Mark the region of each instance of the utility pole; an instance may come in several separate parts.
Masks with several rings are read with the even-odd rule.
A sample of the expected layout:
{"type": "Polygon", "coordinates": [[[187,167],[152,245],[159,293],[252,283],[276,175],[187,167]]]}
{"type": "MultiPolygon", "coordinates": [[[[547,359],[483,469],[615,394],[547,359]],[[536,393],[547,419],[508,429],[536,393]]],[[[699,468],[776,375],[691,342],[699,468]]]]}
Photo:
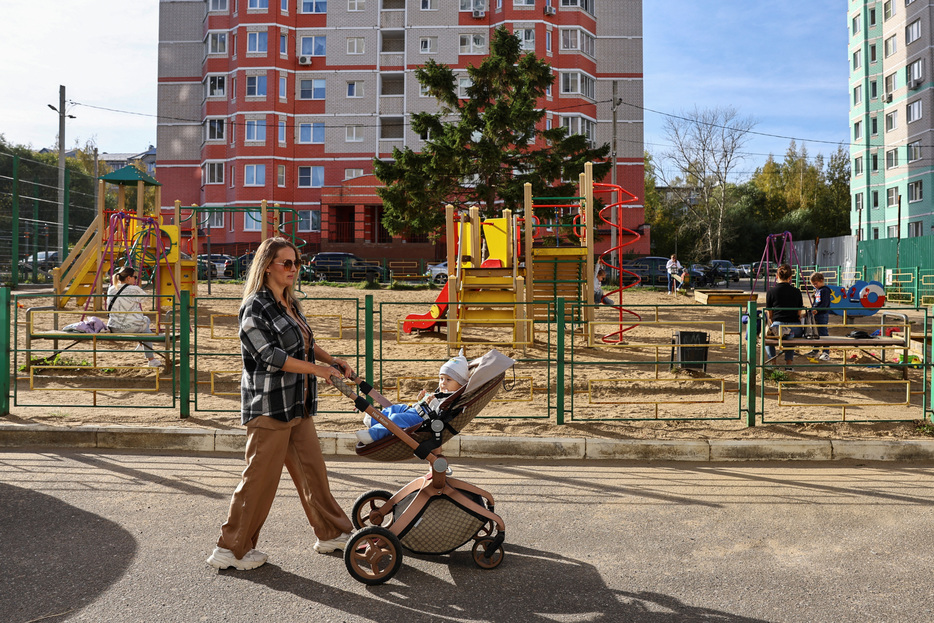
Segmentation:
{"type": "Polygon", "coordinates": [[[64,193],[65,179],[65,127],[66,123],[65,102],[65,85],[60,85],[58,110],[59,114],[58,152],[58,221],[57,219],[59,234],[58,243],[58,248],[62,250],[61,258],[64,262],[67,244],[63,228],[65,207],[64,193]]]}
{"type": "MultiPolygon", "coordinates": [[[[612,81],[612,133],[611,170],[611,184],[617,185],[617,112],[622,100],[618,99],[618,80],[612,81]]],[[[618,246],[618,232],[617,228],[619,220],[618,218],[621,207],[617,206],[611,211],[611,249],[614,249],[614,265],[620,266],[619,258],[620,258],[619,250],[615,248],[618,246]]],[[[620,192],[614,190],[614,203],[617,203],[623,199],[620,192]]],[[[616,278],[620,278],[618,274],[616,278]]]]}

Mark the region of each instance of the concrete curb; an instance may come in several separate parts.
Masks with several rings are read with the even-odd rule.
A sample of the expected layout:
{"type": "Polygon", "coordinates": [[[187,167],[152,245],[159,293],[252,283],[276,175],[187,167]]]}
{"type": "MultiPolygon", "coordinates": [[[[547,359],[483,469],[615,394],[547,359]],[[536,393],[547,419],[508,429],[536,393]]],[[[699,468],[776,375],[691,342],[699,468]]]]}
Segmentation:
{"type": "MultiPolygon", "coordinates": [[[[824,461],[843,460],[919,462],[934,461],[934,439],[888,440],[806,440],[764,439],[726,440],[686,439],[662,440],[500,437],[462,435],[452,438],[445,447],[445,455],[451,458],[511,458],[563,460],[707,461],[824,461]]],[[[104,426],[60,427],[42,425],[0,424],[0,448],[59,448],[149,450],[234,453],[244,452],[245,430],[219,430],[178,427],[138,427],[104,426]]],[[[355,456],[356,437],[349,433],[320,432],[318,437],[325,455],[355,456]]]]}

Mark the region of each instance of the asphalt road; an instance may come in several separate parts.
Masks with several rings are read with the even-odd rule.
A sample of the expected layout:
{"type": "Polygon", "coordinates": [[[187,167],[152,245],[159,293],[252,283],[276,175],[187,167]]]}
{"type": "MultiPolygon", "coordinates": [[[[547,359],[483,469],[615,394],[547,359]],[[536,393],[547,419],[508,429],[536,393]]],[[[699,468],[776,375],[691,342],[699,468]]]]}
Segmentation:
{"type": "MultiPolygon", "coordinates": [[[[455,476],[493,492],[507,527],[506,557],[501,567],[487,572],[476,567],[466,546],[449,556],[406,556],[401,571],[386,585],[369,588],[350,578],[340,557],[313,553],[313,539],[289,480],[284,480],[259,544],[271,561],[253,572],[217,571],[205,565],[243,463],[234,456],[180,456],[68,451],[0,452],[0,621],[15,623],[34,621],[356,621],[663,622],[708,621],[909,622],[934,621],[933,588],[934,464],[675,463],[454,461],[455,476]]],[[[421,463],[386,464],[349,459],[329,461],[333,489],[348,512],[357,495],[374,488],[394,490],[424,470],[421,463]]]]}

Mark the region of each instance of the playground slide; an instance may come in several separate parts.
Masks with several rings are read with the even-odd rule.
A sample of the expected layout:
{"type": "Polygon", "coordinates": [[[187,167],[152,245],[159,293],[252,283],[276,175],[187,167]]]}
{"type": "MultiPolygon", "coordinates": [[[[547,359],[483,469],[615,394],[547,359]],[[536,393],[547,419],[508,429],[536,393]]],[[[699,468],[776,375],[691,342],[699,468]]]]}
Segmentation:
{"type": "Polygon", "coordinates": [[[433,328],[437,321],[444,318],[446,316],[449,299],[448,298],[448,288],[451,281],[445,282],[445,284],[429,312],[425,314],[411,314],[406,317],[403,326],[404,333],[411,333],[413,329],[418,330],[424,330],[433,328]]]}

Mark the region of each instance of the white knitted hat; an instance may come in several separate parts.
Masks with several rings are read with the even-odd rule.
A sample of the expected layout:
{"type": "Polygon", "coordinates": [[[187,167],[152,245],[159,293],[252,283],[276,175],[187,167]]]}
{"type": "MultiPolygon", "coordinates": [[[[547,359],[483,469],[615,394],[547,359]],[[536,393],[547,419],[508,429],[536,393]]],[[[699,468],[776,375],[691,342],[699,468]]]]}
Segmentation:
{"type": "Polygon", "coordinates": [[[468,363],[462,350],[457,356],[449,360],[441,366],[439,374],[445,374],[463,386],[467,384],[469,376],[468,363]]]}

